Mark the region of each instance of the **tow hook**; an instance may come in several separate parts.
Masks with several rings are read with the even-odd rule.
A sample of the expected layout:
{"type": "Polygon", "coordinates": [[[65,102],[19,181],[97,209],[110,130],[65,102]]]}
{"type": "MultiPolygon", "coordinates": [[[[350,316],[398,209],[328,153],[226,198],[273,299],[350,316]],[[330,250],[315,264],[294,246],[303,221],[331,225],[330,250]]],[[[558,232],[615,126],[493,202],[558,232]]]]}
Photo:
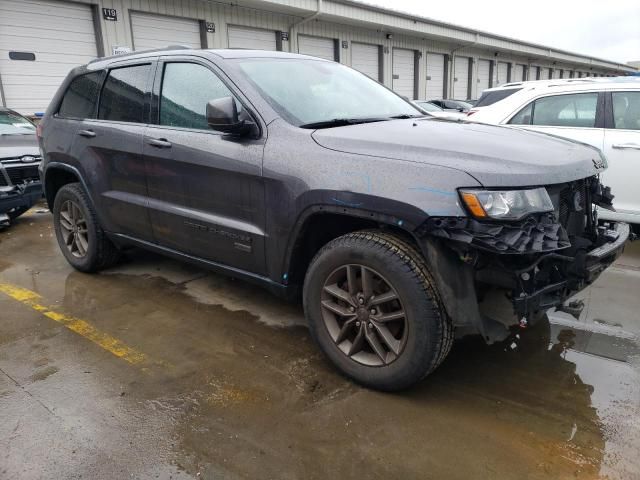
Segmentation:
{"type": "Polygon", "coordinates": [[[573,316],[577,320],[579,320],[580,315],[584,309],[585,305],[583,300],[575,300],[556,308],[557,311],[567,313],[573,316]]]}

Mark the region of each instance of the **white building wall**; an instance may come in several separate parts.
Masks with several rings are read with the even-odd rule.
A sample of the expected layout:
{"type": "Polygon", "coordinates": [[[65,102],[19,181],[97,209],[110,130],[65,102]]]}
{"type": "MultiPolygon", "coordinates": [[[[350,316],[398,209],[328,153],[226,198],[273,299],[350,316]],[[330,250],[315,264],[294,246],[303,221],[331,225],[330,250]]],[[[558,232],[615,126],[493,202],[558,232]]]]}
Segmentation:
{"type": "MultiPolygon", "coordinates": [[[[584,72],[590,74],[610,74],[613,70],[605,68],[605,63],[593,59],[589,65],[574,63],[575,57],[512,41],[493,38],[444,26],[411,19],[404,16],[393,17],[386,13],[332,0],[323,0],[323,17],[292,29],[292,25],[313,12],[317,6],[317,0],[240,0],[225,3],[208,0],[74,0],[79,3],[94,4],[97,8],[104,52],[110,55],[114,47],[132,47],[131,12],[147,12],[192,19],[215,24],[215,32],[203,33],[208,48],[224,48],[228,46],[227,25],[246,26],[289,33],[289,41],[281,41],[283,51],[297,51],[297,34],[310,35],[338,39],[340,47],[340,63],[351,65],[351,42],[359,42],[383,46],[383,77],[385,85],[392,87],[392,48],[415,49],[420,55],[417,74],[419,98],[424,99],[426,95],[426,53],[441,53],[449,56],[446,78],[450,97],[453,90],[453,59],[457,56],[472,57],[472,79],[476,78],[479,58],[528,66],[529,79],[535,79],[535,66],[584,72]],[[114,22],[102,19],[101,8],[117,9],[118,20],[114,22]],[[451,41],[435,40],[433,36],[451,37],[451,41]],[[325,20],[329,15],[341,23],[325,20]],[[471,44],[483,45],[460,47],[466,43],[471,44]],[[237,4],[251,4],[251,8],[237,4]]],[[[472,83],[472,98],[478,98],[480,93],[475,79],[472,83]]],[[[498,72],[494,62],[493,74],[498,72]]]]}

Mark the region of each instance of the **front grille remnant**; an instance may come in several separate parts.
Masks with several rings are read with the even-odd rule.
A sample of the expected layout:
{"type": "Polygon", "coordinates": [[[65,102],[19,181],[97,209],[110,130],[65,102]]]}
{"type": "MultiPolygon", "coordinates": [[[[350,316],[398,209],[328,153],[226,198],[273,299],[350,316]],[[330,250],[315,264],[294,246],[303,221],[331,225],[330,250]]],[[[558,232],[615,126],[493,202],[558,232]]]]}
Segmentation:
{"type": "Polygon", "coordinates": [[[6,170],[12,183],[15,185],[25,182],[30,181],[38,181],[39,179],[38,167],[33,165],[29,166],[8,168],[6,170]]]}
{"type": "Polygon", "coordinates": [[[516,223],[482,222],[466,218],[450,218],[432,217],[427,221],[426,229],[431,235],[468,244],[483,250],[504,254],[524,254],[550,252],[570,247],[571,243],[564,228],[556,221],[553,214],[545,214],[537,217],[530,217],[521,222],[516,223]]]}

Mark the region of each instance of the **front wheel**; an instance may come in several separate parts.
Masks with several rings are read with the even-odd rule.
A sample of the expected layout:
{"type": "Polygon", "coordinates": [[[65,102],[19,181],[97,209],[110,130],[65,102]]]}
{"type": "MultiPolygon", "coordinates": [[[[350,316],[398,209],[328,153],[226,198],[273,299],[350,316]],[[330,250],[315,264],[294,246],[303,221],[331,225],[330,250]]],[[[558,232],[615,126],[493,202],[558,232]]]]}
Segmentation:
{"type": "Polygon", "coordinates": [[[309,323],[311,334],[327,357],[345,374],[359,383],[372,388],[389,391],[404,389],[416,383],[434,370],[447,355],[453,340],[453,328],[442,306],[432,278],[422,257],[412,246],[396,236],[376,231],[366,231],[349,234],[334,240],[321,249],[312,262],[307,273],[303,292],[305,313],[309,323]]]}

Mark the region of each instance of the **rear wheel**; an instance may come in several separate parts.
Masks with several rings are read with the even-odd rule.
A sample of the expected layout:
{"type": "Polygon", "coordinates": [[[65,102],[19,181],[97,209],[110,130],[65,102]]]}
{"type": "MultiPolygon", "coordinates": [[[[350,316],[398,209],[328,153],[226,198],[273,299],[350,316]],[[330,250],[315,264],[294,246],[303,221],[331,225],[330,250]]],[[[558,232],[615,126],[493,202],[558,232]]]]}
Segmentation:
{"type": "Polygon", "coordinates": [[[407,388],[425,377],[441,363],[450,349],[453,338],[453,329],[443,309],[433,281],[421,256],[412,246],[395,236],[380,232],[367,231],[348,234],[329,243],[314,258],[306,276],[304,290],[304,307],[312,335],[328,358],[345,374],[365,386],[390,391],[407,388]]]}
{"type": "Polygon", "coordinates": [[[86,194],[79,183],[72,183],[64,186],[59,190],[55,198],[53,211],[55,231],[58,243],[63,254],[69,263],[78,270],[85,272],[92,272],[107,268],[116,263],[119,258],[119,251],[107,237],[98,222],[96,215],[86,194]]]}

